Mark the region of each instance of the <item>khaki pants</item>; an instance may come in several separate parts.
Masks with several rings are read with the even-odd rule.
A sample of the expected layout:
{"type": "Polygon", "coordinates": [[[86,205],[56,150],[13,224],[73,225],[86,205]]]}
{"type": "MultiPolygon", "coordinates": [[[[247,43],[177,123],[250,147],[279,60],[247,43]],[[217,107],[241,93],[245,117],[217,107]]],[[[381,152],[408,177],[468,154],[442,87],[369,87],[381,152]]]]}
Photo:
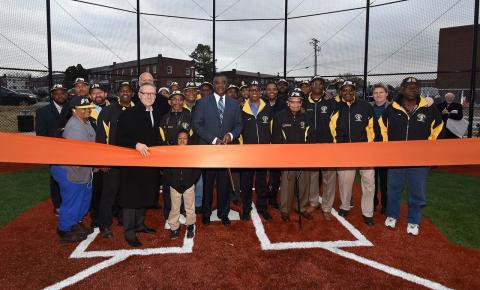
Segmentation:
{"type": "MultiPolygon", "coordinates": [[[[373,201],[375,186],[375,172],[373,168],[363,168],[359,170],[361,177],[362,197],[361,204],[362,214],[366,217],[373,217],[373,201]]],[[[338,171],[340,196],[341,204],[340,208],[347,211],[350,210],[350,203],[352,195],[352,190],[356,172],[356,169],[339,169],[338,171]]]]}
{"type": "Polygon", "coordinates": [[[326,168],[322,169],[322,210],[325,212],[331,212],[333,205],[335,197],[336,187],[336,173],[337,175],[336,169],[332,168],[326,168]]]}
{"type": "Polygon", "coordinates": [[[309,188],[310,186],[309,195],[309,201],[311,206],[319,207],[319,194],[320,190],[319,185],[320,169],[316,168],[318,169],[313,169],[309,170],[310,174],[310,183],[309,188]]]}
{"type": "MultiPolygon", "coordinates": [[[[282,213],[289,214],[291,209],[291,205],[295,195],[294,191],[296,178],[300,173],[298,184],[299,188],[300,206],[300,210],[303,212],[308,203],[309,192],[310,178],[310,171],[283,170],[281,174],[280,199],[280,210],[282,213]]],[[[294,206],[297,208],[297,205],[294,206]]]]}
{"type": "MultiPolygon", "coordinates": [[[[177,230],[180,225],[179,223],[180,209],[182,198],[182,194],[178,192],[172,187],[170,187],[171,197],[171,210],[169,214],[168,220],[168,224],[169,224],[172,230],[177,230]]],[[[183,194],[184,205],[186,213],[186,225],[190,225],[194,224],[196,219],[195,208],[195,194],[194,185],[190,186],[183,194]]]]}

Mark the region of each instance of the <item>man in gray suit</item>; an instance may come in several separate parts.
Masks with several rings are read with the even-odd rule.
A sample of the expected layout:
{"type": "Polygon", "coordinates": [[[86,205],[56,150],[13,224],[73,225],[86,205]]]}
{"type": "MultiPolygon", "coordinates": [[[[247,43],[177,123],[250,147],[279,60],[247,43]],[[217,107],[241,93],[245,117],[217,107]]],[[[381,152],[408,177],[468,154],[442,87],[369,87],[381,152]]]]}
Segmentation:
{"type": "MultiPolygon", "coordinates": [[[[238,138],[242,130],[241,110],[238,101],[226,96],[227,80],[226,76],[222,74],[217,74],[214,78],[214,93],[198,101],[192,113],[192,124],[193,130],[199,138],[199,144],[204,145],[210,144],[217,145],[224,145],[229,144],[238,138]]],[[[229,212],[228,177],[227,170],[222,168],[205,169],[203,173],[204,191],[202,210],[204,224],[209,224],[210,222],[212,196],[215,180],[217,188],[217,202],[218,216],[226,226],[230,224],[228,216],[229,212]]]]}

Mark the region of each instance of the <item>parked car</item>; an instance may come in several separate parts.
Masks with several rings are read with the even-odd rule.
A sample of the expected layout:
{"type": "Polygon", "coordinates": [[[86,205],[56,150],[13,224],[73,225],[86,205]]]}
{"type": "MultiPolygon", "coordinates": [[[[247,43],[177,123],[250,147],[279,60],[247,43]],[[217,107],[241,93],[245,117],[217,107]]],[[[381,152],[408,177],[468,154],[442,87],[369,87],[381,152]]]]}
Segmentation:
{"type": "Polygon", "coordinates": [[[9,89],[4,87],[0,87],[0,105],[30,105],[34,104],[38,102],[37,96],[27,90],[19,90],[17,91],[9,89]]]}

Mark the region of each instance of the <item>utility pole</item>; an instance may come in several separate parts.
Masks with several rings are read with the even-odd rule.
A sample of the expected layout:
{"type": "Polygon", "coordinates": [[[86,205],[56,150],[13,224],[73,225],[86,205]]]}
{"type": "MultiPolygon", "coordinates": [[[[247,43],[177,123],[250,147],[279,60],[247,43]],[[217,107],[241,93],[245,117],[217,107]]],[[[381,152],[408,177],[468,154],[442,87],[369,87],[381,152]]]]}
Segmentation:
{"type": "Polygon", "coordinates": [[[314,48],[314,76],[318,75],[317,74],[317,53],[320,52],[320,47],[318,46],[319,40],[313,37],[310,43],[314,48]]]}

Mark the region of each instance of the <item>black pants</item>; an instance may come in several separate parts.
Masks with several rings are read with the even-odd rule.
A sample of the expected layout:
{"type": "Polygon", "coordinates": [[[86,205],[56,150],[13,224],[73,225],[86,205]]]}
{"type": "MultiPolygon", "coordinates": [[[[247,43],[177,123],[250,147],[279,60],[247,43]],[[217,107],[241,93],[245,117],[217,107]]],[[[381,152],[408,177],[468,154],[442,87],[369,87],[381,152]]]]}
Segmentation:
{"type": "Polygon", "coordinates": [[[268,193],[267,182],[267,170],[244,169],[241,173],[241,188],[243,207],[243,213],[250,213],[252,206],[252,189],[255,176],[256,205],[259,210],[266,210],[267,204],[268,193]]]}
{"type": "Polygon", "coordinates": [[[230,211],[229,202],[230,202],[228,190],[228,174],[226,169],[205,169],[203,173],[203,190],[202,212],[204,216],[210,217],[212,210],[212,199],[215,181],[216,182],[217,194],[217,214],[220,219],[228,217],[229,211],[230,211]]]}
{"type": "Polygon", "coordinates": [[[59,209],[61,204],[61,200],[60,189],[58,184],[52,176],[50,174],[50,193],[51,199],[53,206],[55,209],[59,209]]]}
{"type": "Polygon", "coordinates": [[[268,186],[269,190],[269,194],[268,199],[272,202],[277,201],[277,197],[280,186],[281,169],[270,169],[269,172],[270,173],[269,180],[269,184],[268,186]]]}
{"type": "Polygon", "coordinates": [[[381,206],[383,210],[386,210],[387,206],[387,182],[388,168],[382,167],[378,167],[376,168],[375,169],[375,183],[374,204],[374,208],[376,208],[379,203],[378,193],[380,190],[381,196],[381,201],[380,199],[381,206]]]}
{"type": "Polygon", "coordinates": [[[117,198],[119,192],[120,184],[120,168],[112,168],[107,172],[103,173],[103,184],[101,193],[99,201],[98,224],[101,227],[110,227],[112,224],[113,215],[113,211],[117,198]]]}
{"type": "Polygon", "coordinates": [[[102,193],[103,183],[103,172],[100,172],[100,171],[93,174],[92,187],[92,198],[90,208],[90,214],[92,221],[93,224],[98,224],[99,216],[100,202],[102,193]]]}
{"type": "Polygon", "coordinates": [[[123,223],[125,238],[131,240],[136,237],[136,232],[141,230],[145,228],[145,223],[144,225],[146,209],[142,208],[137,209],[123,208],[123,223]]]}

